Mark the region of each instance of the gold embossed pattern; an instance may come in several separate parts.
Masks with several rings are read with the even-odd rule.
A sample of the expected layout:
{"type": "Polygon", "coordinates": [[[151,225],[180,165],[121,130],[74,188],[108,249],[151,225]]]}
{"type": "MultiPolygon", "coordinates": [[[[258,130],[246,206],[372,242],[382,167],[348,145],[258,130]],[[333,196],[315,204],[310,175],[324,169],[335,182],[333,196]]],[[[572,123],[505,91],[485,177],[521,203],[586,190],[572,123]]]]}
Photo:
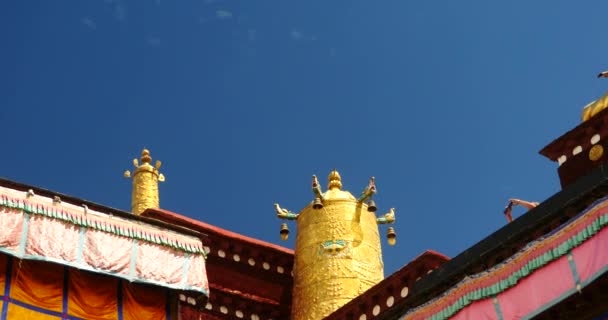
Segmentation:
{"type": "Polygon", "coordinates": [[[380,238],[375,213],[367,211],[367,205],[356,200],[350,193],[340,190],[341,186],[339,175],[335,170],[330,176],[330,190],[324,193],[323,208],[314,210],[312,204],[303,209],[298,216],[295,256],[293,298],[292,307],[292,320],[311,320],[322,319],[382,280],[384,276],[380,245],[380,238]]]}
{"type": "MultiPolygon", "coordinates": [[[[142,151],[141,162],[141,166],[136,158],[132,161],[136,169],[132,176],[133,180],[132,200],[131,213],[139,215],[149,208],[159,208],[159,196],[158,183],[164,181],[164,175],[159,172],[161,162],[157,160],[155,166],[149,165],[152,160],[149,150],[145,149],[142,151]]],[[[131,177],[130,171],[126,171],[124,175],[127,177],[131,177]]]]}
{"type": "Polygon", "coordinates": [[[597,100],[591,103],[590,103],[586,106],[584,108],[581,115],[582,119],[582,123],[588,120],[600,112],[608,107],[608,93],[603,96],[597,100]]]}

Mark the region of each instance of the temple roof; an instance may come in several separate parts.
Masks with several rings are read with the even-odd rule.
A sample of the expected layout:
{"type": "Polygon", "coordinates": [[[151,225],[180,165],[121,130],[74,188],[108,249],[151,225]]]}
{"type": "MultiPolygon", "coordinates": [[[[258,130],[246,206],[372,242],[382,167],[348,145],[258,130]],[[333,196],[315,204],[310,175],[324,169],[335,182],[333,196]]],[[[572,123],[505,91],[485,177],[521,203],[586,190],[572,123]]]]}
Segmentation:
{"type": "Polygon", "coordinates": [[[39,187],[18,182],[2,177],[0,177],[0,186],[26,192],[31,189],[37,195],[53,198],[57,196],[64,202],[79,206],[85,205],[90,209],[104,212],[116,216],[168,229],[181,233],[203,238],[205,234],[181,226],[164,222],[160,220],[134,215],[129,212],[100,204],[84,199],[39,187]]]}
{"type": "Polygon", "coordinates": [[[478,273],[497,265],[532,241],[556,229],[561,225],[581,212],[596,200],[608,193],[608,164],[605,163],[596,168],[588,175],[581,178],[543,202],[537,207],[531,210],[479,242],[418,281],[410,289],[410,298],[396,303],[394,307],[383,313],[377,319],[396,319],[411,309],[421,305],[445,292],[470,274],[478,273]]]}

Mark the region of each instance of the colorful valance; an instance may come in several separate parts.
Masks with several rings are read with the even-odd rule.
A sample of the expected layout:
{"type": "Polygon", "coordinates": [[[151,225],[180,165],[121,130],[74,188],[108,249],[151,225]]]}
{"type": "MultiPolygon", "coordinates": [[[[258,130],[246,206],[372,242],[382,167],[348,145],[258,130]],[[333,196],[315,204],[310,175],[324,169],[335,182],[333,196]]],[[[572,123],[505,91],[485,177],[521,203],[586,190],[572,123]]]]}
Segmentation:
{"type": "Polygon", "coordinates": [[[64,203],[48,198],[0,187],[0,251],[21,259],[49,261],[76,268],[114,276],[134,282],[146,283],[175,289],[199,292],[206,295],[208,291],[203,246],[200,239],[136,221],[113,216],[86,208],[64,203]]]}
{"type": "Polygon", "coordinates": [[[466,278],[439,297],[406,313],[401,319],[408,320],[429,319],[433,320],[450,319],[466,320],[481,319],[530,319],[583,288],[608,270],[608,204],[608,196],[598,201],[578,216],[548,235],[529,244],[519,252],[501,264],[483,272],[466,278]]]}

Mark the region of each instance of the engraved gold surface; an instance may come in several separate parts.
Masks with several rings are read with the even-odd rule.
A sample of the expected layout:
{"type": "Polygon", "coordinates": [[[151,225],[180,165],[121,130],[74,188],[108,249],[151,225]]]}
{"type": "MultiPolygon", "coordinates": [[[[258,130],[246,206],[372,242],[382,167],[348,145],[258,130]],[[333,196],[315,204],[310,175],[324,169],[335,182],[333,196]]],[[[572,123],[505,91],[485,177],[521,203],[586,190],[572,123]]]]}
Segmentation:
{"type": "Polygon", "coordinates": [[[601,111],[607,108],[608,106],[608,93],[607,93],[599,99],[589,104],[585,107],[584,108],[582,112],[582,122],[584,122],[588,120],[594,116],[601,111]]]}
{"type": "MultiPolygon", "coordinates": [[[[132,200],[131,210],[133,214],[140,214],[149,208],[159,208],[159,200],[158,181],[164,181],[164,176],[159,171],[161,164],[160,160],[156,162],[155,166],[150,165],[152,159],[148,150],[144,149],[140,160],[141,162],[141,166],[137,159],[132,160],[136,168],[132,176],[133,181],[132,200]]],[[[126,177],[130,176],[130,173],[125,172],[126,177]]]]}
{"type": "Polygon", "coordinates": [[[596,144],[589,150],[589,159],[593,161],[597,161],[598,160],[602,157],[603,153],[604,150],[602,145],[596,144]]]}
{"type": "Polygon", "coordinates": [[[367,205],[359,202],[348,192],[341,190],[341,179],[337,171],[330,173],[330,190],[324,193],[324,207],[318,210],[309,205],[300,212],[297,221],[297,232],[295,250],[294,281],[292,315],[292,320],[311,320],[322,319],[382,280],[384,276],[380,245],[380,238],[375,214],[367,211],[367,205]]]}

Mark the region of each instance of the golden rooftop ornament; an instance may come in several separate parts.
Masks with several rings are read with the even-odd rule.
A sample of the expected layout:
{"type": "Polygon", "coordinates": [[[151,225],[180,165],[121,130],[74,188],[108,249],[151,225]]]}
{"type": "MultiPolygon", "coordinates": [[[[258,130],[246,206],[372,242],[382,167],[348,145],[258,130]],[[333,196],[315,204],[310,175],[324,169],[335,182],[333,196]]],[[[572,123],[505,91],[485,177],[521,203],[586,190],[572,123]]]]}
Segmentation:
{"type": "MultiPolygon", "coordinates": [[[[608,93],[598,99],[592,102],[585,106],[582,112],[582,123],[588,120],[600,112],[608,107],[608,93]]],[[[597,78],[608,78],[608,71],[605,71],[598,74],[597,78]]]]}
{"type": "Polygon", "coordinates": [[[150,164],[152,160],[149,150],[143,149],[140,160],[136,159],[133,159],[133,163],[136,169],[131,176],[131,171],[127,170],[123,173],[126,178],[133,177],[133,182],[132,201],[131,212],[138,215],[140,214],[149,208],[159,208],[159,199],[158,182],[164,182],[165,178],[163,174],[158,171],[162,165],[161,161],[157,160],[154,166],[150,164]],[[141,166],[139,163],[141,160],[141,166]]]}
{"type": "MultiPolygon", "coordinates": [[[[342,178],[335,168],[328,176],[328,189],[324,193],[316,176],[312,180],[313,201],[297,214],[274,204],[278,219],[295,220],[297,225],[295,249],[293,299],[291,320],[320,320],[382,280],[384,276],[378,225],[391,223],[395,221],[393,208],[381,218],[377,218],[374,212],[375,203],[366,203],[376,192],[375,182],[373,176],[361,197],[357,199],[351,193],[342,190],[342,178]]],[[[282,223],[280,235],[285,241],[290,233],[286,223],[282,223]]],[[[389,228],[388,239],[390,245],[394,244],[395,235],[394,228],[389,228]]]]}

